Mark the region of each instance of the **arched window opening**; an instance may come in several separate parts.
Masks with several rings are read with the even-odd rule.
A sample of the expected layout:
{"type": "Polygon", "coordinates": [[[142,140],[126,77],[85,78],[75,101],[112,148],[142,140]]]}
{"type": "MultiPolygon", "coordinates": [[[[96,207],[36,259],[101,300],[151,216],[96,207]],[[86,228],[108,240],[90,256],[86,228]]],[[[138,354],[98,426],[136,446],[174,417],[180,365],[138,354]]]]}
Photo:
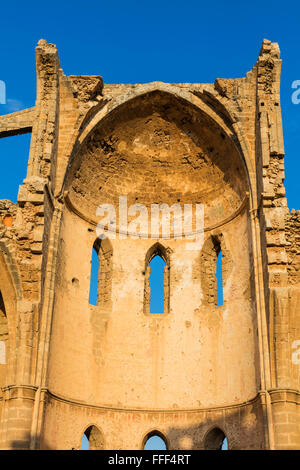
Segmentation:
{"type": "Polygon", "coordinates": [[[225,243],[224,235],[220,233],[220,234],[208,236],[203,246],[200,257],[200,274],[203,304],[209,306],[223,306],[226,302],[226,298],[224,298],[224,287],[229,280],[233,265],[232,257],[225,243]]]}
{"type": "Polygon", "coordinates": [[[91,266],[90,285],[89,300],[89,304],[96,306],[97,305],[98,287],[99,265],[99,261],[98,254],[94,246],[92,252],[91,266]]]}
{"type": "Polygon", "coordinates": [[[208,433],[205,438],[204,446],[205,450],[228,450],[228,442],[226,437],[223,431],[219,428],[215,428],[208,432],[208,433]]]}
{"type": "Polygon", "coordinates": [[[144,447],[143,445],[144,450],[167,450],[167,443],[166,439],[163,435],[163,434],[158,431],[154,431],[150,433],[149,433],[144,440],[144,447]]]}
{"type": "Polygon", "coordinates": [[[90,285],[89,300],[89,304],[96,306],[106,307],[106,308],[110,307],[111,297],[112,264],[112,248],[110,242],[106,239],[102,241],[98,239],[94,244],[92,252],[91,265],[90,285]]]}
{"type": "Polygon", "coordinates": [[[161,256],[157,255],[149,262],[150,274],[149,278],[150,290],[150,313],[164,313],[164,275],[166,263],[161,256]]]}
{"type": "Polygon", "coordinates": [[[103,436],[101,432],[96,426],[92,425],[87,428],[82,437],[81,444],[81,450],[103,450],[104,448],[104,441],[103,436]]]}
{"type": "Polygon", "coordinates": [[[222,262],[222,257],[223,259],[222,251],[220,248],[218,253],[217,251],[216,273],[215,274],[217,282],[217,306],[222,306],[223,304],[223,281],[222,262]]]}
{"type": "Polygon", "coordinates": [[[144,300],[144,313],[149,314],[164,314],[169,312],[170,284],[170,264],[169,255],[166,249],[161,244],[157,243],[148,250],[146,255],[145,266],[145,277],[144,300]]]}

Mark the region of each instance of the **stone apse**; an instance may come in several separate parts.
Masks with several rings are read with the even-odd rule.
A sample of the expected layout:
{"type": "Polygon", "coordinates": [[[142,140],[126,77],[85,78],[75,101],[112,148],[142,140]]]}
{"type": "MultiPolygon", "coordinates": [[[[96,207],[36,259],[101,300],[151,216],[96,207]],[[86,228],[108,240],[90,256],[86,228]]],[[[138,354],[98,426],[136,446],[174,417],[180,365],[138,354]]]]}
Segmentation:
{"type": "Polygon", "coordinates": [[[56,47],[41,39],[36,49],[37,79],[37,97],[35,107],[0,117],[0,138],[31,132],[31,140],[27,176],[19,189],[18,203],[0,200],[0,448],[5,449],[80,449],[83,433],[88,437],[91,449],[143,449],[146,438],[156,433],[163,437],[168,449],[219,449],[225,435],[230,449],[300,449],[300,212],[288,210],[284,185],[284,155],[280,101],[280,52],[277,44],[264,39],[256,65],[241,79],[217,79],[211,84],[185,83],[105,84],[100,76],[65,76],[60,65],[56,47]],[[102,203],[118,204],[119,195],[127,196],[128,204],[202,204],[204,208],[204,243],[200,250],[186,250],[186,241],[175,236],[151,238],[109,237],[102,241],[97,238],[97,207],[102,203]],[[164,313],[159,315],[150,313],[149,263],[157,254],[164,260],[164,313]],[[92,248],[99,256],[98,305],[89,305],[92,248]],[[216,258],[222,250],[223,305],[217,306],[216,258]]]}

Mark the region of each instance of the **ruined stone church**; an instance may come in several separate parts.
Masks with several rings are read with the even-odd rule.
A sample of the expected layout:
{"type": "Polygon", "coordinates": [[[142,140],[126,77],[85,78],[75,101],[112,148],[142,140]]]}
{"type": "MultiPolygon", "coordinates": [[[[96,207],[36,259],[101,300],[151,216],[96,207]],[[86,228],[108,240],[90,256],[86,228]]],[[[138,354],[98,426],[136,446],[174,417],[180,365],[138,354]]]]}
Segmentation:
{"type": "Polygon", "coordinates": [[[56,46],[40,39],[36,49],[37,95],[35,107],[0,117],[0,138],[31,132],[31,139],[27,175],[18,191],[18,203],[0,200],[0,449],[80,449],[82,436],[86,435],[91,449],[143,449],[150,436],[160,436],[168,449],[219,449],[226,437],[229,449],[300,449],[300,211],[289,212],[284,187],[284,153],[280,101],[280,52],[277,44],[264,39],[256,64],[245,76],[237,79],[216,79],[214,83],[189,83],[105,84],[100,76],[66,76],[61,68],[56,46]],[[97,208],[103,203],[118,204],[119,195],[126,195],[129,204],[202,204],[204,208],[204,240],[200,250],[185,250],[186,241],[178,237],[108,237],[101,240],[97,235],[97,208]],[[163,312],[156,314],[150,311],[149,264],[158,255],[165,262],[163,312]],[[99,261],[97,305],[89,304],[92,253],[94,249],[99,261]],[[217,303],[216,260],[222,251],[223,305],[217,303]]]}

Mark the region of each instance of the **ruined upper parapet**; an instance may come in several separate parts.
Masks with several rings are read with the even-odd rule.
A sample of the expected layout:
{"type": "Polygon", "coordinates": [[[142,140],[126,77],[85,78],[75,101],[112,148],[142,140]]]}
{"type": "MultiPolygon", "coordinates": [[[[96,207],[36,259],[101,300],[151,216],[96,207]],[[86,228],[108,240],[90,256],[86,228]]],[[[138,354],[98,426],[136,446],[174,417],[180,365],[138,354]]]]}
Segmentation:
{"type": "Polygon", "coordinates": [[[280,49],[278,43],[272,42],[268,39],[264,39],[262,43],[262,44],[259,55],[258,62],[262,60],[268,60],[269,57],[272,57],[274,59],[280,59],[280,49]]]}
{"type": "MultiPolygon", "coordinates": [[[[41,178],[49,185],[50,191],[55,197],[60,194],[66,170],[76,143],[90,126],[98,114],[104,115],[134,99],[153,92],[168,93],[199,106],[201,103],[214,113],[214,119],[222,119],[230,130],[231,135],[240,134],[235,137],[245,152],[246,147],[252,156],[256,151],[254,139],[256,114],[258,114],[261,124],[262,159],[264,168],[268,166],[270,155],[284,155],[280,109],[280,53],[278,44],[265,39],[262,44],[258,59],[251,71],[244,77],[236,79],[227,79],[217,78],[214,83],[206,84],[196,83],[192,84],[188,83],[166,84],[158,81],[148,84],[104,84],[101,76],[97,75],[66,76],[61,67],[56,46],[41,38],[36,48],[37,86],[37,97],[35,107],[9,115],[0,117],[0,137],[32,131],[32,135],[27,177],[24,185],[30,182],[30,191],[22,190],[22,202],[24,194],[32,194],[32,187],[36,178],[41,178]]],[[[256,160],[253,156],[253,166],[256,160]]]]}

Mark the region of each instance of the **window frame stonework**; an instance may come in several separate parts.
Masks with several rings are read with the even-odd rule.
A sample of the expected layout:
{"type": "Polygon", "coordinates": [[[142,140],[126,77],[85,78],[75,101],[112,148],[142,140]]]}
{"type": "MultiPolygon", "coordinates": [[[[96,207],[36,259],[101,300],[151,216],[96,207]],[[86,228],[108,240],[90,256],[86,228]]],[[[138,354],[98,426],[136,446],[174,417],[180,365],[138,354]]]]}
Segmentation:
{"type": "Polygon", "coordinates": [[[113,250],[110,242],[108,239],[102,240],[98,238],[94,243],[93,248],[96,252],[98,257],[99,263],[98,273],[97,288],[97,306],[104,308],[109,309],[111,308],[112,296],[112,286],[113,254],[113,250]]]}
{"type": "Polygon", "coordinates": [[[219,233],[217,234],[211,234],[205,241],[201,251],[200,260],[200,270],[201,286],[203,298],[202,303],[205,305],[217,306],[217,286],[216,270],[218,254],[222,251],[222,277],[223,299],[223,305],[219,307],[225,306],[226,298],[224,288],[228,279],[229,275],[232,270],[232,258],[230,253],[226,246],[223,233],[219,233]]]}
{"type": "Polygon", "coordinates": [[[151,273],[151,268],[149,265],[151,261],[155,256],[159,256],[163,259],[166,264],[164,268],[164,302],[163,300],[164,310],[161,315],[170,314],[170,250],[158,242],[157,242],[148,249],[145,259],[145,269],[144,273],[145,277],[144,286],[144,295],[143,310],[145,315],[155,315],[155,313],[150,313],[150,305],[151,291],[149,278],[151,273]]]}

